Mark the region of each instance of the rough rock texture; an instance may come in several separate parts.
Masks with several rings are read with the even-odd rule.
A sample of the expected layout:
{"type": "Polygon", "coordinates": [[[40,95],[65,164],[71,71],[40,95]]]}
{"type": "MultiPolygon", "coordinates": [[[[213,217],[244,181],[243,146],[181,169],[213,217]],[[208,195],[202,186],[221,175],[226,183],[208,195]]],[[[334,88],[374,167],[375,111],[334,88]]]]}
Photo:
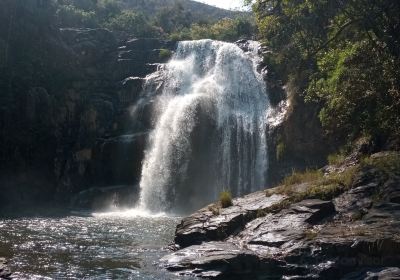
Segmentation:
{"type": "Polygon", "coordinates": [[[266,197],[264,192],[258,192],[246,196],[242,198],[233,199],[233,206],[228,208],[219,208],[214,205],[210,205],[196,212],[192,215],[183,219],[181,223],[177,226],[175,238],[175,243],[181,247],[185,247],[191,244],[198,244],[204,241],[217,240],[223,240],[231,234],[238,230],[242,229],[248,222],[256,217],[258,212],[269,208],[275,203],[281,202],[286,197],[282,195],[274,195],[270,197],[266,197]]]}
{"type": "MultiPolygon", "coordinates": [[[[85,29],[65,28],[58,30],[50,27],[27,34],[35,19],[28,17],[15,29],[22,34],[16,34],[10,42],[8,64],[0,66],[0,91],[5,93],[0,98],[0,177],[1,193],[8,197],[0,206],[13,212],[17,209],[55,201],[58,206],[68,205],[70,198],[80,192],[94,187],[99,188],[112,186],[129,185],[134,189],[139,179],[144,150],[151,121],[148,112],[142,112],[137,116],[132,116],[131,107],[137,102],[147,74],[152,72],[168,58],[159,54],[161,49],[175,50],[176,42],[153,39],[119,39],[110,31],[103,29],[85,29]],[[38,38],[27,51],[23,49],[24,40],[33,37],[38,38]],[[26,53],[26,58],[20,57],[20,53],[26,53]],[[35,70],[32,74],[29,69],[35,70]]],[[[0,42],[3,35],[0,31],[0,42]]]]}
{"type": "Polygon", "coordinates": [[[132,187],[130,184],[125,186],[98,187],[94,187],[87,190],[83,191],[72,197],[70,207],[74,209],[78,209],[85,210],[89,209],[92,210],[106,210],[118,207],[118,208],[129,207],[133,206],[137,201],[139,196],[138,191],[139,187],[132,187]]]}
{"type": "Polygon", "coordinates": [[[3,258],[0,258],[0,279],[11,279],[11,272],[7,265],[7,261],[3,258]]]}
{"type": "MultiPolygon", "coordinates": [[[[161,265],[167,269],[181,275],[193,275],[207,278],[228,279],[288,279],[310,279],[314,278],[329,279],[399,279],[400,251],[400,205],[398,199],[400,188],[400,169],[397,161],[400,155],[396,154],[393,169],[383,168],[379,165],[363,165],[358,168],[350,188],[330,200],[306,199],[294,203],[286,203],[295,194],[266,196],[264,192],[259,192],[234,200],[232,207],[220,209],[215,205],[211,205],[184,219],[177,228],[175,242],[177,251],[161,259],[161,265]]],[[[382,153],[371,156],[384,162],[389,153],[382,153]]]]}

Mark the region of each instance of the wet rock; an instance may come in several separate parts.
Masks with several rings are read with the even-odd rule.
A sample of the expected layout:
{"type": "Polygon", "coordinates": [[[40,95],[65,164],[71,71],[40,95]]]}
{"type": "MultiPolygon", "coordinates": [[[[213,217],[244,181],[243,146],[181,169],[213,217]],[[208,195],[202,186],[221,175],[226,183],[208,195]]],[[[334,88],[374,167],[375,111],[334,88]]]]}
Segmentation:
{"type": "Polygon", "coordinates": [[[160,49],[164,48],[165,49],[170,49],[174,50],[177,46],[177,42],[175,41],[162,40],[154,38],[133,38],[135,39],[128,40],[126,43],[126,49],[135,50],[145,50],[160,49]]]}
{"type": "MultiPolygon", "coordinates": [[[[125,135],[130,134],[146,133],[151,127],[152,100],[145,100],[139,116],[131,116],[131,110],[139,101],[145,77],[155,71],[167,59],[160,54],[173,53],[176,47],[176,42],[153,39],[132,39],[120,34],[101,28],[64,28],[60,29],[48,26],[44,32],[39,30],[29,37],[41,39],[26,54],[25,60],[17,53],[24,44],[25,35],[10,43],[10,57],[16,60],[9,63],[10,68],[3,73],[9,73],[12,84],[3,83],[0,92],[9,92],[2,100],[0,111],[0,124],[2,132],[0,166],[0,184],[9,198],[0,204],[0,209],[6,208],[13,209],[17,207],[24,209],[31,204],[56,203],[61,207],[67,207],[72,196],[84,190],[96,187],[127,185],[135,185],[139,179],[146,137],[132,137],[127,142],[125,135]]],[[[21,21],[21,30],[29,31],[33,26],[36,31],[37,24],[29,18],[21,21]]]]}
{"type": "Polygon", "coordinates": [[[3,258],[0,258],[0,279],[11,279],[11,276],[12,274],[10,270],[7,265],[7,261],[3,258]]]}
{"type": "Polygon", "coordinates": [[[382,188],[383,198],[384,200],[389,202],[394,203],[400,204],[400,176],[392,176],[394,177],[390,179],[386,182],[385,183],[382,188]]]}
{"type": "Polygon", "coordinates": [[[400,268],[396,267],[390,267],[386,268],[371,268],[363,269],[346,275],[341,279],[346,280],[379,280],[400,279],[400,268]]]}
{"type": "Polygon", "coordinates": [[[136,39],[127,40],[123,46],[119,48],[118,57],[115,70],[113,74],[114,78],[121,80],[127,77],[132,76],[144,77],[148,74],[154,71],[154,66],[158,63],[164,63],[167,57],[162,56],[162,51],[167,50],[172,53],[177,48],[177,42],[150,38],[144,38],[136,39]]]}
{"type": "Polygon", "coordinates": [[[282,195],[275,195],[267,197],[264,192],[258,192],[233,200],[233,206],[228,208],[220,208],[216,205],[210,205],[198,211],[192,215],[182,220],[182,221],[177,227],[175,238],[175,243],[181,247],[185,247],[194,244],[199,244],[204,241],[221,240],[227,237],[234,232],[239,230],[245,226],[247,222],[253,219],[257,216],[257,213],[267,209],[273,205],[283,200],[286,197],[282,195]]]}
{"type": "Polygon", "coordinates": [[[180,275],[188,275],[209,278],[221,278],[222,276],[226,279],[241,279],[245,276],[249,277],[253,272],[255,270],[259,268],[260,260],[253,252],[239,247],[234,244],[227,242],[208,242],[203,245],[197,246],[192,246],[172,254],[165,258],[161,259],[161,265],[171,271],[175,271],[180,275]]]}
{"type": "Polygon", "coordinates": [[[147,133],[136,133],[107,138],[97,140],[93,153],[93,158],[91,164],[91,171],[94,176],[90,178],[92,183],[98,186],[123,185],[130,185],[138,183],[140,177],[142,165],[142,161],[144,157],[144,152],[148,135],[147,133]]]}
{"type": "Polygon", "coordinates": [[[145,79],[144,78],[136,77],[126,77],[121,83],[121,89],[118,93],[119,97],[119,101],[126,106],[128,104],[132,104],[137,101],[142,90],[143,85],[145,81],[145,79]]]}
{"type": "Polygon", "coordinates": [[[111,209],[117,207],[129,207],[135,204],[138,198],[139,186],[112,186],[110,187],[96,187],[85,190],[76,195],[71,199],[71,203],[70,207],[73,209],[88,210],[106,210],[111,209]]]}
{"type": "Polygon", "coordinates": [[[332,201],[324,201],[317,199],[308,199],[292,205],[290,209],[296,213],[309,213],[310,215],[306,222],[311,224],[315,224],[328,217],[335,213],[335,209],[334,205],[332,201]]]}
{"type": "MultiPolygon", "coordinates": [[[[252,274],[242,274],[240,279],[262,279],[266,275],[274,279],[399,279],[400,247],[400,205],[397,200],[399,180],[396,170],[386,171],[373,166],[362,167],[355,175],[352,187],[332,200],[326,201],[315,199],[307,199],[291,204],[284,200],[290,196],[276,196],[271,199],[262,196],[262,192],[251,194],[243,198],[234,200],[233,206],[217,211],[212,205],[203,209],[184,219],[176,231],[176,244],[186,248],[177,251],[163,258],[163,266],[180,274],[196,275],[207,278],[232,279],[230,268],[219,266],[225,261],[240,260],[244,254],[251,257],[245,258],[246,268],[252,267],[252,274]]],[[[305,183],[291,188],[294,193],[304,191],[305,183]]]]}
{"type": "Polygon", "coordinates": [[[119,45],[113,33],[106,29],[98,28],[93,29],[91,28],[62,28],[60,31],[61,38],[66,45],[68,45],[70,51],[75,56],[75,60],[79,63],[79,69],[85,76],[90,77],[90,80],[96,79],[100,79],[109,81],[112,76],[116,56],[115,51],[119,45]]]}

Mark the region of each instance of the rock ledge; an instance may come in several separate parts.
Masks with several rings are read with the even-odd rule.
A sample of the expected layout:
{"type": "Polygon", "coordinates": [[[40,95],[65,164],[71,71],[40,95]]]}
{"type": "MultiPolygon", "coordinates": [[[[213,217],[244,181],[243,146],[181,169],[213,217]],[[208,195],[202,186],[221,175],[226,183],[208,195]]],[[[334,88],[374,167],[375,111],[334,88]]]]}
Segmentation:
{"type": "MultiPolygon", "coordinates": [[[[347,188],[343,187],[330,199],[326,200],[305,198],[299,201],[289,200],[300,190],[305,190],[303,185],[293,186],[294,193],[276,193],[270,196],[263,192],[258,192],[233,200],[233,206],[222,209],[215,204],[210,205],[183,219],[176,229],[175,244],[178,250],[161,259],[161,266],[180,275],[185,275],[221,279],[256,279],[268,275],[268,279],[400,279],[400,206],[398,197],[400,192],[400,154],[394,152],[372,155],[366,164],[357,164],[351,184],[347,188]]],[[[344,172],[352,166],[335,169],[344,172]]]]}

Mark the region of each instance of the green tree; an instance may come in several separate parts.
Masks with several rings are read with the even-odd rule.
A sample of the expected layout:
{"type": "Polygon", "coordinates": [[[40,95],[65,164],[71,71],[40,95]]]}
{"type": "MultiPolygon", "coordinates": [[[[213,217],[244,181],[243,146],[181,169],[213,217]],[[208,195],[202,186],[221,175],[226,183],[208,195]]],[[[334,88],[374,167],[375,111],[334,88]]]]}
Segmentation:
{"type": "Polygon", "coordinates": [[[103,25],[111,30],[127,32],[139,37],[148,37],[155,36],[159,35],[157,29],[149,23],[149,22],[142,13],[137,12],[130,10],[126,10],[112,18],[103,25]]]}
{"type": "Polygon", "coordinates": [[[192,22],[192,16],[190,12],[184,9],[181,3],[177,2],[174,6],[164,8],[159,11],[155,17],[154,24],[162,28],[165,33],[170,33],[179,31],[190,26],[192,22]]]}
{"type": "Polygon", "coordinates": [[[96,17],[96,13],[93,11],[87,11],[78,8],[73,5],[62,5],[58,7],[57,14],[58,21],[60,26],[67,27],[94,27],[98,26],[98,21],[96,17]]]}
{"type": "Polygon", "coordinates": [[[400,136],[399,100],[400,38],[400,2],[393,0],[379,0],[375,1],[361,0],[336,1],[324,0],[301,0],[297,1],[281,0],[258,0],[254,8],[257,16],[257,22],[260,32],[260,37],[271,51],[265,59],[274,73],[285,82],[294,81],[304,92],[308,101],[317,102],[321,107],[319,117],[327,132],[351,141],[363,134],[368,134],[377,138],[386,139],[400,136]]]}
{"type": "Polygon", "coordinates": [[[208,23],[202,24],[196,23],[192,24],[190,28],[186,28],[181,30],[177,32],[172,33],[171,38],[181,40],[185,40],[190,39],[194,40],[203,39],[211,39],[225,41],[230,41],[232,42],[240,39],[247,38],[247,39],[251,38],[254,33],[255,27],[249,20],[241,18],[232,19],[226,18],[213,23],[208,23]]]}

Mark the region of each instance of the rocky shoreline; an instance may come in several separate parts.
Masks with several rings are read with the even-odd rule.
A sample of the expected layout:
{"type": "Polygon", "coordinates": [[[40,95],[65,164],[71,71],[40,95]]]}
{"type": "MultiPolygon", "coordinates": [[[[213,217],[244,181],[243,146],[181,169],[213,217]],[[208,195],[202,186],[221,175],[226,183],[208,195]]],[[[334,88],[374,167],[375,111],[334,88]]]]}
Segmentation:
{"type": "Polygon", "coordinates": [[[0,279],[11,279],[11,274],[12,274],[8,266],[7,267],[7,262],[5,258],[0,258],[0,279]]]}
{"type": "Polygon", "coordinates": [[[317,278],[332,279],[400,279],[400,154],[396,152],[381,152],[368,157],[354,156],[335,166],[326,167],[322,178],[314,181],[298,183],[290,186],[281,186],[234,199],[232,207],[222,208],[217,203],[210,205],[183,219],[176,229],[174,252],[161,259],[161,266],[180,275],[188,275],[206,278],[227,279],[309,279],[317,278]]]}

